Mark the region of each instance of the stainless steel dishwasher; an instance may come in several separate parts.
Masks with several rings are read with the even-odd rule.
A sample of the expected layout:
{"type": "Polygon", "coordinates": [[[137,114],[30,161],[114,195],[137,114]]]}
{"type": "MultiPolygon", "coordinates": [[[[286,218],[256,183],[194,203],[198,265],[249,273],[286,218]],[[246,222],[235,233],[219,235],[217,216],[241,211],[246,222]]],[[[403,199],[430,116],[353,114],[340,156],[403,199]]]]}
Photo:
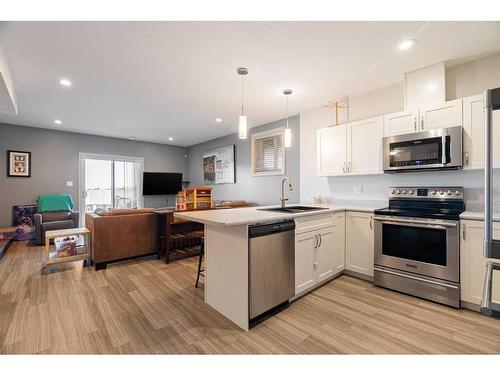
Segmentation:
{"type": "Polygon", "coordinates": [[[295,281],[295,269],[294,242],[295,225],[294,220],[282,222],[250,226],[249,231],[249,298],[250,320],[294,297],[295,281]]]}

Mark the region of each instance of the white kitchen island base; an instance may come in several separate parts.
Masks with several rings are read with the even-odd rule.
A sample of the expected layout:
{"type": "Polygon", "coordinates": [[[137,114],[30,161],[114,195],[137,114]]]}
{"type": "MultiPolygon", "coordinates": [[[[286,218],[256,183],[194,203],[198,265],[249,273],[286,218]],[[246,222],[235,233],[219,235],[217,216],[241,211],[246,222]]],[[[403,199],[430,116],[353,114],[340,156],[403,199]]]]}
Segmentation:
{"type": "Polygon", "coordinates": [[[205,228],[205,302],[246,331],[249,329],[249,316],[248,253],[248,225],[229,227],[207,224],[205,228]]]}

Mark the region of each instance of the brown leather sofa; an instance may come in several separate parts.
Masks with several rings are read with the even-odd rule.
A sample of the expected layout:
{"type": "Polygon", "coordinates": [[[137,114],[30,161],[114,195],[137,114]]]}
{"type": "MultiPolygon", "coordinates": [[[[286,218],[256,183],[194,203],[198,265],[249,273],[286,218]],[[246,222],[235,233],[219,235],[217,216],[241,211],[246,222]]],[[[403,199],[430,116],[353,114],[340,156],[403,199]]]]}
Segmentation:
{"type": "Polygon", "coordinates": [[[48,212],[38,213],[34,215],[35,231],[35,240],[37,245],[43,245],[45,241],[45,231],[55,230],[77,228],[79,225],[79,212],[63,211],[59,211],[57,212],[48,212]]]}
{"type": "Polygon", "coordinates": [[[85,220],[86,227],[91,231],[91,258],[96,270],[105,269],[108,263],[149,255],[157,254],[157,223],[155,214],[148,210],[113,210],[99,215],[94,213],[86,213],[85,220]]]}

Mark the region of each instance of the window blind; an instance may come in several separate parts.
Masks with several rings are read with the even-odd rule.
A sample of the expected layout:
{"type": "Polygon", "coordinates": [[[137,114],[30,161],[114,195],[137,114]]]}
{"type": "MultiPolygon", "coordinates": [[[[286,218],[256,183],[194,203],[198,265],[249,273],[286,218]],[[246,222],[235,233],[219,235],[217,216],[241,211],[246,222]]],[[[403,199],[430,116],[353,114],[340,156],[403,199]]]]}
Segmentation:
{"type": "Polygon", "coordinates": [[[283,154],[284,152],[283,137],[281,133],[254,139],[254,173],[271,172],[282,172],[283,168],[283,154]]]}

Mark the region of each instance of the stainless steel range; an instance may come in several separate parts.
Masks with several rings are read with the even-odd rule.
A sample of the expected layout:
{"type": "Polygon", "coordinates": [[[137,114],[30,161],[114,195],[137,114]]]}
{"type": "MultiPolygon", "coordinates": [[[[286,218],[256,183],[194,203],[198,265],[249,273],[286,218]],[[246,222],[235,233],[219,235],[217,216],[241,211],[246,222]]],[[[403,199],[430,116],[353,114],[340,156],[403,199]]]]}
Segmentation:
{"type": "Polygon", "coordinates": [[[459,216],[465,209],[462,187],[395,187],[389,189],[389,208],[375,210],[375,255],[374,276],[376,285],[455,307],[460,307],[460,275],[459,216]]]}

